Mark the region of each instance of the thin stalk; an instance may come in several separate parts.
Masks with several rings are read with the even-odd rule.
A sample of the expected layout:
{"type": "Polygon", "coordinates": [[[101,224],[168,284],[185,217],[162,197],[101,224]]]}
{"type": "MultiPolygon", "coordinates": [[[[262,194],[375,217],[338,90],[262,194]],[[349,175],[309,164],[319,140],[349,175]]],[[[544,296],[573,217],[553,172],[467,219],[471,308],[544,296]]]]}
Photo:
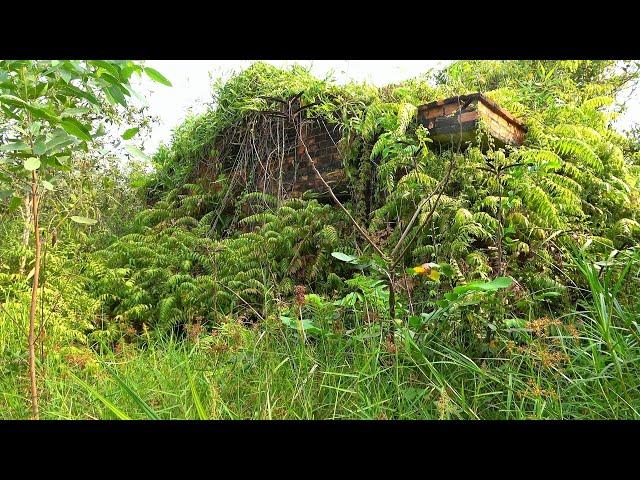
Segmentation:
{"type": "Polygon", "coordinates": [[[31,191],[32,205],[32,214],[34,230],[35,254],[35,262],[32,289],[29,319],[28,351],[29,369],[30,385],[32,405],[32,419],[39,419],[38,395],[36,379],[35,348],[35,323],[37,308],[38,292],[40,268],[41,245],[39,231],[39,220],[38,216],[39,200],[37,189],[37,175],[34,169],[32,173],[31,191]]]}

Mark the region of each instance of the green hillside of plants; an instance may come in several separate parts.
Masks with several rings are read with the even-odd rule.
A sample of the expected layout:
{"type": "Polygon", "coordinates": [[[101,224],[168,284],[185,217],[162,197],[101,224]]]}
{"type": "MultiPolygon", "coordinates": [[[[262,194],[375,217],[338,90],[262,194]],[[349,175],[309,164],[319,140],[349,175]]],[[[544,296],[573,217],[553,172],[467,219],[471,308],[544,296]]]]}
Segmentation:
{"type": "MultiPolygon", "coordinates": [[[[637,129],[622,134],[613,127],[622,95],[638,82],[638,62],[581,61],[456,61],[441,71],[382,88],[317,79],[300,66],[285,71],[260,62],[213,87],[213,106],[201,115],[189,117],[151,159],[130,142],[150,125],[144,110],[133,106],[132,75],[144,75],[161,84],[171,85],[161,73],[134,61],[0,61],[0,418],[399,419],[563,419],[640,418],[640,143],[637,129]],[[281,107],[295,97],[307,116],[338,125],[342,134],[338,147],[349,185],[348,199],[306,192],[301,198],[264,193],[258,186],[259,168],[282,152],[274,148],[273,133],[300,127],[300,116],[281,107]],[[417,107],[430,101],[480,91],[516,116],[528,127],[523,146],[498,148],[481,124],[474,146],[438,146],[416,119],[417,107]],[[130,157],[124,172],[120,150],[123,146],[130,157]]],[[[301,161],[314,162],[308,151],[301,161]]]]}

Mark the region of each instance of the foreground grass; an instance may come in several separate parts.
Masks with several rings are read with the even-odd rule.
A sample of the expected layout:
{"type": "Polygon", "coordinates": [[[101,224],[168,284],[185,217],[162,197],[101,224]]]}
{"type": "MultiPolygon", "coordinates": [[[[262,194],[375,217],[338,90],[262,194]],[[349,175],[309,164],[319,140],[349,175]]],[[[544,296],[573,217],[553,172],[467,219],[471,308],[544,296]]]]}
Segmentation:
{"type": "MultiPolygon", "coordinates": [[[[302,345],[289,331],[249,330],[238,324],[229,324],[219,330],[217,335],[204,337],[193,343],[168,339],[152,342],[144,349],[129,344],[118,353],[68,355],[62,361],[46,360],[42,402],[43,418],[58,419],[160,418],[169,419],[416,419],[639,418],[640,394],[638,390],[638,352],[622,361],[623,378],[618,377],[614,365],[606,359],[605,345],[593,333],[584,332],[579,339],[555,336],[569,359],[564,366],[537,364],[528,351],[515,352],[510,356],[474,361],[442,345],[430,345],[408,356],[402,344],[393,352],[381,347],[374,329],[363,329],[359,338],[348,340],[322,340],[314,345],[302,345]]],[[[4,376],[0,384],[3,418],[27,418],[29,414],[25,378],[4,376]]]]}
{"type": "MultiPolygon", "coordinates": [[[[586,263],[577,263],[590,288],[586,301],[573,313],[560,319],[539,319],[525,327],[500,332],[485,358],[471,358],[436,337],[415,336],[402,326],[396,330],[396,343],[385,342],[379,323],[359,324],[346,335],[302,341],[295,330],[289,329],[273,318],[251,328],[231,320],[212,330],[197,332],[186,339],[155,338],[147,334],[113,349],[57,349],[51,346],[39,365],[42,419],[515,419],[601,419],[640,418],[640,330],[637,311],[622,306],[616,296],[622,283],[611,284],[586,263]]],[[[29,418],[24,350],[9,322],[0,323],[0,418],[29,418]]]]}

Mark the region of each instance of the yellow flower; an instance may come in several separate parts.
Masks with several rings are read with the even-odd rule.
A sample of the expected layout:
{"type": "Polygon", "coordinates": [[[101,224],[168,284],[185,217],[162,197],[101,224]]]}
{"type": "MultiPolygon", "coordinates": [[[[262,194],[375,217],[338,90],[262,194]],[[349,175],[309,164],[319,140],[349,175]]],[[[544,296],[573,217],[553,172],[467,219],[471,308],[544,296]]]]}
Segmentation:
{"type": "Polygon", "coordinates": [[[414,272],[414,273],[423,275],[428,273],[428,269],[421,265],[413,268],[414,272]]]}
{"type": "Polygon", "coordinates": [[[439,280],[440,272],[436,268],[438,264],[431,264],[426,263],[412,268],[415,274],[428,276],[431,279],[435,281],[439,280]]]}

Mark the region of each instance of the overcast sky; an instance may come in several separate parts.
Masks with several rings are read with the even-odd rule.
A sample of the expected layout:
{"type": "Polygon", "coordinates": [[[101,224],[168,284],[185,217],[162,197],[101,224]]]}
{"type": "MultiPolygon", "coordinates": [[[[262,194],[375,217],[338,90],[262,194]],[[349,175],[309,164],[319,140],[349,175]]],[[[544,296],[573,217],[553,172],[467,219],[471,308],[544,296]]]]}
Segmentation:
{"type": "MultiPolygon", "coordinates": [[[[159,145],[170,141],[172,130],[184,120],[189,111],[196,113],[202,112],[206,107],[206,103],[211,101],[211,90],[212,80],[221,76],[227,78],[233,73],[248,67],[254,62],[250,60],[225,60],[221,61],[199,60],[147,60],[145,64],[159,71],[172,82],[173,86],[168,87],[152,82],[144,77],[134,85],[137,91],[146,97],[149,107],[149,113],[158,117],[161,123],[154,126],[150,137],[144,141],[144,151],[149,155],[153,154],[159,145]]],[[[440,60],[399,61],[387,60],[317,60],[283,61],[267,61],[279,67],[288,66],[295,63],[311,67],[311,72],[318,77],[322,78],[332,73],[335,80],[339,83],[350,81],[365,81],[380,86],[417,76],[432,68],[441,68],[451,62],[440,60]]],[[[618,128],[627,128],[634,123],[640,122],[640,102],[637,95],[633,102],[629,102],[629,111],[617,121],[618,128]]]]}

